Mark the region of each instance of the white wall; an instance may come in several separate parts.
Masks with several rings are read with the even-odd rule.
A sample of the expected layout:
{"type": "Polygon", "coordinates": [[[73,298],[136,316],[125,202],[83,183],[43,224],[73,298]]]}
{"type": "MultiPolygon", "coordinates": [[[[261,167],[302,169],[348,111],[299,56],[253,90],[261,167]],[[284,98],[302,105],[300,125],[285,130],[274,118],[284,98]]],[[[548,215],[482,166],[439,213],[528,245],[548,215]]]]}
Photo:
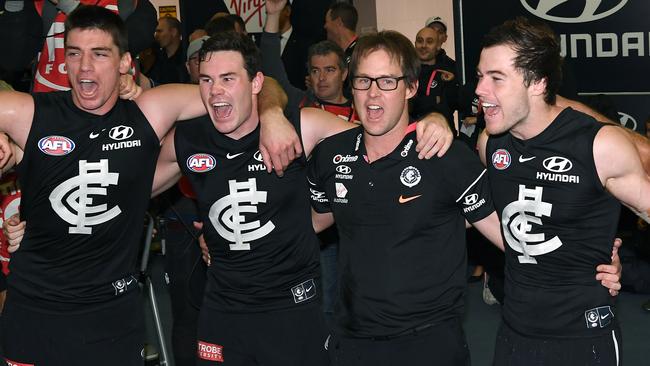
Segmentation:
{"type": "MultiPolygon", "coordinates": [[[[455,59],[454,40],[453,5],[451,0],[407,0],[403,1],[391,0],[371,0],[376,2],[377,26],[378,30],[390,29],[399,31],[413,41],[418,31],[424,27],[424,23],[429,17],[436,16],[441,16],[447,25],[448,40],[443,46],[449,56],[455,59]]],[[[356,0],[355,4],[364,2],[370,0],[356,0]]]]}

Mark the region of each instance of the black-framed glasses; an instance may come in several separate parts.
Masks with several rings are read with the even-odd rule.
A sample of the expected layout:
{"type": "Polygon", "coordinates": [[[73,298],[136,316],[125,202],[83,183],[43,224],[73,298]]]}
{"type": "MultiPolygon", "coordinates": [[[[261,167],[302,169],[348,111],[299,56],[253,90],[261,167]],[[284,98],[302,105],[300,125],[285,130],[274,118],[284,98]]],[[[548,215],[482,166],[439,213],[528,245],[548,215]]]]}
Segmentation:
{"type": "Polygon", "coordinates": [[[353,89],[358,90],[369,90],[374,80],[380,90],[387,91],[391,91],[396,89],[400,80],[406,79],[406,76],[394,77],[378,77],[380,78],[362,77],[355,76],[351,78],[351,85],[353,89]]]}

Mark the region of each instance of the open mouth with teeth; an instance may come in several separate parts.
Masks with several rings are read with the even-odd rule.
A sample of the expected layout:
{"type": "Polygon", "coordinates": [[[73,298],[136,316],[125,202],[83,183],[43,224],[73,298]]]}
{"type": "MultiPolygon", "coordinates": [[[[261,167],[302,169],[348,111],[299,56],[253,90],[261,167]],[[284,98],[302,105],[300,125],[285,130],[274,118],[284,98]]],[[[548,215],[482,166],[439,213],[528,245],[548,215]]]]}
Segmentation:
{"type": "Polygon", "coordinates": [[[214,111],[216,118],[221,119],[227,118],[231,115],[232,109],[232,105],[228,103],[224,102],[217,102],[212,104],[212,107],[214,111]]]}
{"type": "Polygon", "coordinates": [[[491,103],[487,102],[481,102],[481,104],[483,111],[486,116],[492,116],[496,115],[499,111],[500,107],[496,104],[491,103]]]}
{"type": "Polygon", "coordinates": [[[368,118],[371,119],[376,119],[380,117],[383,113],[383,108],[377,105],[368,105],[366,108],[368,118]]]}
{"type": "Polygon", "coordinates": [[[88,79],[81,79],[79,82],[79,87],[82,94],[87,95],[91,95],[97,90],[98,86],[96,82],[92,80],[88,79]]]}

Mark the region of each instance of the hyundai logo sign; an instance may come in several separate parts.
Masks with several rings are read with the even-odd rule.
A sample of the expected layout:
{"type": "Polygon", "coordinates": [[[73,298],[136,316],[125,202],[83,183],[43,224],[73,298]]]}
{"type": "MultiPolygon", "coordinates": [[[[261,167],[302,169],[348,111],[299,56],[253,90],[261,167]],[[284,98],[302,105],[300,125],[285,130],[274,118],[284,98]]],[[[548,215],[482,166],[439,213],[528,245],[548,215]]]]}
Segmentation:
{"type": "Polygon", "coordinates": [[[519,0],[526,10],[537,17],[550,21],[561,23],[584,23],[594,21],[605,18],[615,13],[624,7],[628,0],[621,0],[604,2],[601,0],[587,0],[581,1],[585,6],[579,11],[567,13],[564,9],[568,9],[565,4],[568,0],[538,0],[536,7],[533,7],[536,0],[519,0]],[[609,5],[605,7],[603,3],[609,5]],[[560,9],[556,9],[564,4],[560,9]]]}

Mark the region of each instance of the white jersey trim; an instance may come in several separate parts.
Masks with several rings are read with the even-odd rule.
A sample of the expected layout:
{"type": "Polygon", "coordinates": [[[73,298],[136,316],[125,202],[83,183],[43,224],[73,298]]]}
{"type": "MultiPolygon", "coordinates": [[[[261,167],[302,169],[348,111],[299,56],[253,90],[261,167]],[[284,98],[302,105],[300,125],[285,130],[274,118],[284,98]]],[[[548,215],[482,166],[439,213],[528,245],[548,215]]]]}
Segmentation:
{"type": "Polygon", "coordinates": [[[486,172],[486,169],[484,169],[480,175],[473,181],[459,197],[455,202],[459,202],[466,194],[482,177],[486,172]]]}

